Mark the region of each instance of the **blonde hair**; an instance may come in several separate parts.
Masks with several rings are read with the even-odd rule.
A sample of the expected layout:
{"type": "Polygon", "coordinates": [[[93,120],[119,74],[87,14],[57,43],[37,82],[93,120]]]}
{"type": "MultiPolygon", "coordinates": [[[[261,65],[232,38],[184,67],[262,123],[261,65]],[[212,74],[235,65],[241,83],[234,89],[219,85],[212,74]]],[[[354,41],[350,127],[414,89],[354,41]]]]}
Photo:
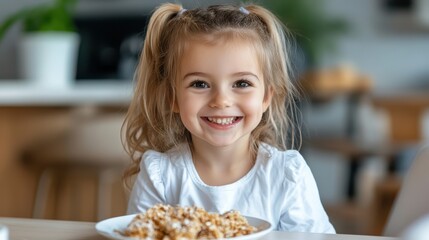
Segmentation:
{"type": "MultiPolygon", "coordinates": [[[[181,57],[187,43],[192,39],[208,42],[215,42],[221,39],[239,38],[251,42],[256,49],[264,76],[266,89],[271,89],[273,96],[269,108],[263,115],[260,123],[254,130],[251,135],[253,150],[256,150],[259,142],[265,142],[284,150],[290,145],[288,141],[288,133],[294,135],[294,128],[290,109],[294,109],[294,102],[295,90],[290,78],[290,63],[288,55],[286,40],[290,39],[290,34],[284,31],[284,27],[276,17],[268,10],[258,5],[247,5],[240,8],[235,6],[223,5],[212,6],[202,9],[184,10],[181,5],[166,3],[155,10],[149,21],[144,46],[135,77],[136,83],[134,94],[123,127],[125,131],[125,145],[133,163],[124,175],[126,179],[138,173],[142,154],[147,150],[151,149],[162,152],[166,151],[180,143],[185,142],[191,143],[190,134],[181,122],[179,114],[172,112],[176,100],[175,89],[177,75],[181,57]]],[[[292,146],[295,137],[292,137],[292,146]]]]}

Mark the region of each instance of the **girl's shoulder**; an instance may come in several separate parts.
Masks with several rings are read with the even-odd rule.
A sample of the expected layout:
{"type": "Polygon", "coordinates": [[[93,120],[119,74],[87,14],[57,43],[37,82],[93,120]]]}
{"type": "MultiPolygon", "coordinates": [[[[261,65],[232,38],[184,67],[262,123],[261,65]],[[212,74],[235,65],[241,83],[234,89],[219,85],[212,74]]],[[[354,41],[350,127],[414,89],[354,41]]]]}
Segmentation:
{"type": "Polygon", "coordinates": [[[281,150],[275,147],[268,144],[263,143],[260,148],[262,153],[266,156],[266,158],[271,160],[272,161],[276,164],[296,165],[297,166],[304,164],[305,164],[305,161],[303,157],[300,153],[299,151],[293,149],[287,150],[281,150]]]}
{"type": "Polygon", "coordinates": [[[265,167],[270,168],[273,174],[278,176],[284,177],[292,181],[294,181],[301,176],[302,171],[307,171],[308,166],[305,160],[298,150],[281,150],[268,144],[262,144],[260,150],[260,154],[264,155],[262,163],[265,167]]]}
{"type": "Polygon", "coordinates": [[[176,167],[180,165],[184,166],[186,160],[190,155],[189,147],[185,144],[181,144],[165,152],[161,152],[154,150],[148,150],[143,154],[140,166],[149,170],[149,172],[157,171],[157,172],[161,171],[166,168],[175,166],[176,167]]]}

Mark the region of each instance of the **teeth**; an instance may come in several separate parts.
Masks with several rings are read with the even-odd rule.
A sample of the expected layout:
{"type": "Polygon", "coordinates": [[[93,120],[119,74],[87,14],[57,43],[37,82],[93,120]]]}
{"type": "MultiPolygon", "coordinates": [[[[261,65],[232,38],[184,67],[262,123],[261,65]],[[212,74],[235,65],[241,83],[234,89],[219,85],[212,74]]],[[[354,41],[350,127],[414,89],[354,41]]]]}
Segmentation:
{"type": "Polygon", "coordinates": [[[226,118],[218,118],[208,117],[208,120],[211,122],[216,123],[221,125],[225,125],[232,124],[232,122],[233,122],[235,118],[234,117],[226,118]]]}

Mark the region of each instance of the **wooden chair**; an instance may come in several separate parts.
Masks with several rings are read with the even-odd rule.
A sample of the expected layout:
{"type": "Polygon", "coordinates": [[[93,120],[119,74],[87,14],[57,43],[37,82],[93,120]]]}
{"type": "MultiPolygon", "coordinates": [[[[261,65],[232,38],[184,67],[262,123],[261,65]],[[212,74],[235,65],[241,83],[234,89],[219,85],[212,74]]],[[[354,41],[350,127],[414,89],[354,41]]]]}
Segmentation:
{"type": "Polygon", "coordinates": [[[403,231],[418,219],[429,213],[429,206],[428,202],[429,196],[429,192],[428,188],[429,184],[429,145],[426,145],[420,149],[411,166],[404,178],[399,193],[396,198],[383,234],[386,236],[400,236],[403,231]]]}
{"type": "MultiPolygon", "coordinates": [[[[120,129],[125,115],[118,113],[100,113],[80,120],[69,129],[66,133],[47,142],[42,143],[28,150],[25,158],[31,164],[41,170],[41,173],[36,191],[33,212],[33,218],[45,218],[49,207],[53,204],[57,204],[60,199],[64,200],[64,196],[60,196],[68,184],[70,200],[68,200],[71,214],[67,215],[55,213],[47,218],[52,218],[72,220],[85,220],[92,221],[104,219],[112,216],[112,184],[120,182],[123,169],[128,162],[128,157],[123,148],[120,138],[120,129]],[[91,202],[90,196],[83,203],[77,199],[82,199],[83,189],[92,184],[79,182],[83,177],[92,176],[95,180],[91,191],[94,192],[96,200],[91,202]],[[79,211],[92,208],[86,205],[94,205],[96,215],[95,219],[86,214],[86,218],[78,215],[79,211]],[[65,180],[74,173],[74,178],[65,180]]],[[[126,200],[125,194],[122,198],[124,213],[126,200]]],[[[59,208],[52,210],[55,212],[59,208]]]]}

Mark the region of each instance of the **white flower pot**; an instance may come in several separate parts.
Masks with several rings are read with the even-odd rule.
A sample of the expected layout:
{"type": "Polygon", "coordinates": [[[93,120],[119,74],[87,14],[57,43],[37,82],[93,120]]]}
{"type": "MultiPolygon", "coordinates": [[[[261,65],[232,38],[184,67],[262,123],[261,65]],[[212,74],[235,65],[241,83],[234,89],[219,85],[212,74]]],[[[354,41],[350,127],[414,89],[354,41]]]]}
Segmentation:
{"type": "Polygon", "coordinates": [[[21,77],[29,81],[37,87],[50,88],[66,88],[72,86],[75,80],[79,39],[79,35],[76,33],[62,32],[43,32],[41,33],[28,33],[24,35],[20,43],[19,64],[21,77]]]}

